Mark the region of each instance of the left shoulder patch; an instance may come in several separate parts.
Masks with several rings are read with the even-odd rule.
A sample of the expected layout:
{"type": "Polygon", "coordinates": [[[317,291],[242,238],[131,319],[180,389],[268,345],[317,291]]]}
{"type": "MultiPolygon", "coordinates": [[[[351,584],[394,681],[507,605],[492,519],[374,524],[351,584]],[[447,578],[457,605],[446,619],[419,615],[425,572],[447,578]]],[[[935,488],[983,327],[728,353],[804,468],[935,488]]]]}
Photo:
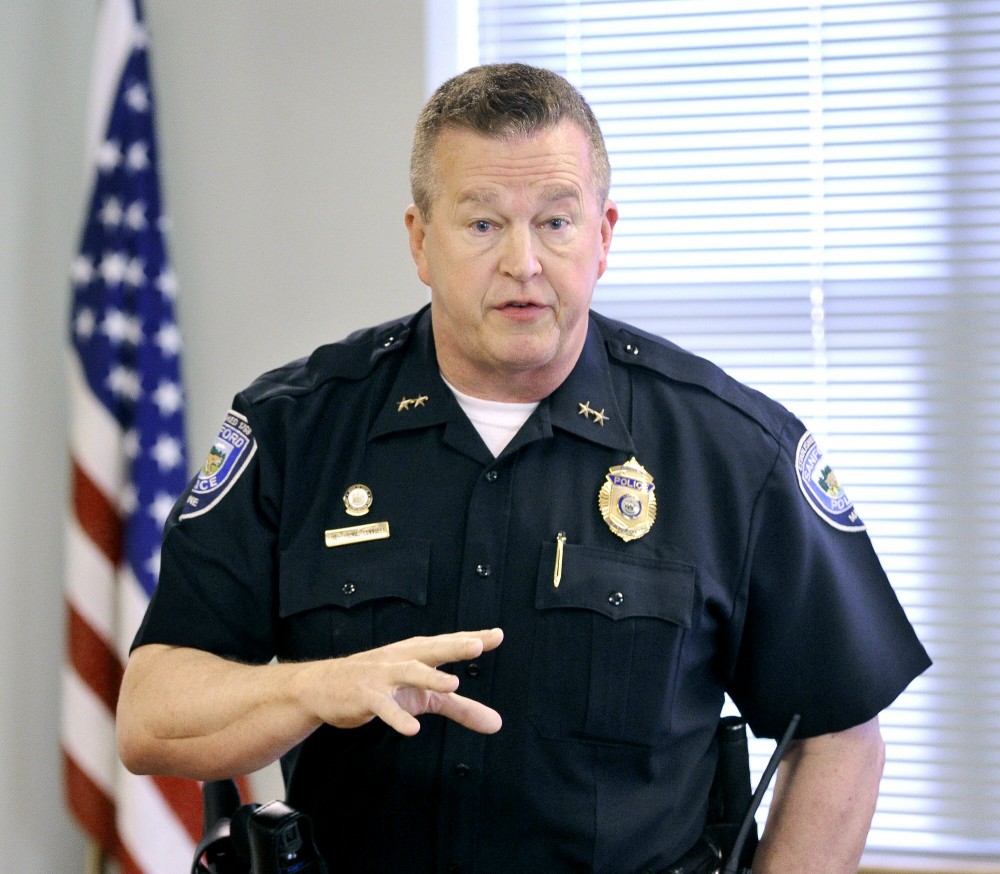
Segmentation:
{"type": "Polygon", "coordinates": [[[187,498],[184,511],[179,515],[179,520],[196,517],[207,512],[218,503],[241,476],[256,451],[257,446],[247,419],[235,410],[230,410],[227,415],[187,498]]]}
{"type": "Polygon", "coordinates": [[[830,466],[826,464],[813,434],[807,430],[799,440],[795,456],[796,473],[801,491],[811,506],[824,521],[841,531],[854,532],[865,531],[865,526],[830,466]]]}

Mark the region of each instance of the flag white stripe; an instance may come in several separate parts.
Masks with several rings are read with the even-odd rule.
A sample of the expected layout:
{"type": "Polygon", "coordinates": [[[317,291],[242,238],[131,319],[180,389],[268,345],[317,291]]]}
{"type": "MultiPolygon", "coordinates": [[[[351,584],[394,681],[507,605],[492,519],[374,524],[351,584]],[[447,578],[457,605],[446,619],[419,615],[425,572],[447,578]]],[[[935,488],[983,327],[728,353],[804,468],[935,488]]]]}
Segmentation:
{"type": "Polygon", "coordinates": [[[116,749],[114,719],[103,703],[71,668],[67,667],[64,671],[62,689],[64,710],[73,714],[72,723],[64,723],[62,741],[65,751],[85,774],[109,796],[113,795],[113,785],[118,767],[116,749]]]}
{"type": "Polygon", "coordinates": [[[97,49],[91,74],[88,114],[88,135],[86,150],[87,191],[91,191],[98,150],[104,139],[121,74],[130,52],[136,25],[132,0],[102,0],[97,27],[97,49]]]}
{"type": "Polygon", "coordinates": [[[70,451],[74,460],[107,498],[112,505],[116,505],[126,479],[125,462],[122,450],[123,435],[118,424],[110,413],[91,391],[86,382],[78,355],[71,349],[67,357],[67,368],[72,420],[75,424],[70,433],[70,451]]]}
{"type": "Polygon", "coordinates": [[[116,648],[123,665],[127,660],[132,641],[140,625],[148,603],[148,598],[141,585],[129,568],[124,566],[119,577],[117,594],[118,602],[118,637],[115,643],[116,648]]]}
{"type": "Polygon", "coordinates": [[[131,855],[146,874],[176,874],[190,870],[195,846],[152,780],[131,774],[122,767],[117,776],[118,822],[119,832],[131,855]]]}
{"type": "Polygon", "coordinates": [[[107,643],[110,648],[114,646],[115,632],[112,623],[115,612],[115,569],[103,553],[83,531],[77,523],[75,517],[71,517],[67,526],[67,567],[73,570],[66,574],[66,594],[67,600],[88,625],[107,643]]]}

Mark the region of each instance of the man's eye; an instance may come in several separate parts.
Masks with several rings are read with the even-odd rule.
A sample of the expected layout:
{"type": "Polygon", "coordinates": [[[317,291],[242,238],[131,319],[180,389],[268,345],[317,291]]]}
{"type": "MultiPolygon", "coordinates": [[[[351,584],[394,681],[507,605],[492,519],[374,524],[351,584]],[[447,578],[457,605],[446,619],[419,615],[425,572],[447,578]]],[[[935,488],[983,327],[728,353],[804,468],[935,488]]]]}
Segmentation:
{"type": "Polygon", "coordinates": [[[564,218],[552,218],[547,223],[548,227],[553,230],[562,230],[568,226],[568,220],[564,218]]]}
{"type": "Polygon", "coordinates": [[[487,233],[492,227],[492,223],[486,220],[476,220],[472,226],[474,231],[481,233],[487,233]]]}

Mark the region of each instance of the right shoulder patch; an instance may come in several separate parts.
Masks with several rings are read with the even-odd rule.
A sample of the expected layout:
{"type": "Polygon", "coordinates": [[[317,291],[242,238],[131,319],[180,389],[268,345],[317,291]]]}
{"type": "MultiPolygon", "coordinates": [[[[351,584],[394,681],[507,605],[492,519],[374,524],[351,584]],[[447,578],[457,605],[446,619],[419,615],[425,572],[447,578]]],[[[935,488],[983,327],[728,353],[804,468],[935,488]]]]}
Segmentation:
{"type": "Polygon", "coordinates": [[[179,520],[196,517],[207,512],[221,500],[243,473],[257,450],[257,445],[246,417],[231,409],[227,415],[187,498],[184,511],[179,515],[179,520]]]}

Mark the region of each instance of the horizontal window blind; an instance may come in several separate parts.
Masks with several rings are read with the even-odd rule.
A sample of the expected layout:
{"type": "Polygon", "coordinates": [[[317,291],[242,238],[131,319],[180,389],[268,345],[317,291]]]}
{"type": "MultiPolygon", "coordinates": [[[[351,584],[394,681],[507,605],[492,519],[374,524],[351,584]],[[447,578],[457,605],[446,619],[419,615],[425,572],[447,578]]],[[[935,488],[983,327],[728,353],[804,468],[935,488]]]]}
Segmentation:
{"type": "MultiPolygon", "coordinates": [[[[595,295],[594,308],[670,338],[724,366],[730,373],[785,403],[816,432],[860,511],[903,605],[936,663],[882,716],[889,757],[866,858],[945,856],[964,870],[1000,870],[1000,3],[995,0],[783,2],[779,0],[564,0],[479,0],[478,35],[481,62],[521,60],[560,71],[583,91],[603,124],[613,167],[612,196],[621,208],[608,269],[595,295]]],[[[761,743],[754,753],[757,768],[770,749],[761,743]]]]}

